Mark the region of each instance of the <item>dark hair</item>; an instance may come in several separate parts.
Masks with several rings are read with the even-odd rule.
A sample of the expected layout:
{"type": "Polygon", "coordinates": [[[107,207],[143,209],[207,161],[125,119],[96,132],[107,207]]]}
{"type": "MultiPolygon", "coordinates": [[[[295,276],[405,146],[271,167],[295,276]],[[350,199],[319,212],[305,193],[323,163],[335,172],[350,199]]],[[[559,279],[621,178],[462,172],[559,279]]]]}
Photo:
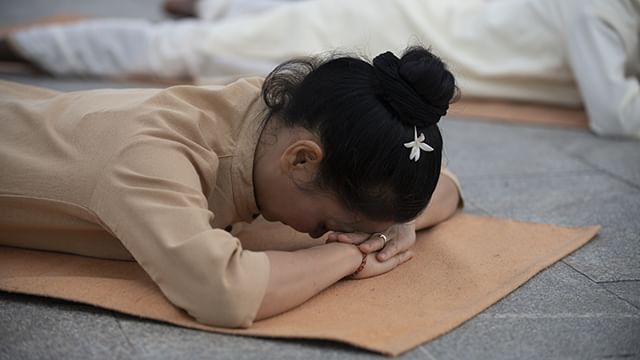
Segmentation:
{"type": "Polygon", "coordinates": [[[347,208],[374,220],[405,222],[415,218],[427,205],[439,178],[442,153],[442,139],[437,123],[446,112],[449,104],[457,93],[454,77],[441,60],[424,47],[411,47],[406,50],[400,59],[390,52],[380,54],[370,63],[359,58],[346,56],[325,60],[310,58],[291,60],[280,65],[268,75],[262,89],[262,96],[268,108],[267,122],[271,117],[288,127],[302,127],[318,135],[324,152],[319,173],[313,183],[314,187],[333,192],[347,208]],[[424,133],[425,142],[435,150],[429,152],[421,151],[419,162],[409,159],[410,151],[404,144],[414,140],[414,126],[419,134],[424,133]]]}

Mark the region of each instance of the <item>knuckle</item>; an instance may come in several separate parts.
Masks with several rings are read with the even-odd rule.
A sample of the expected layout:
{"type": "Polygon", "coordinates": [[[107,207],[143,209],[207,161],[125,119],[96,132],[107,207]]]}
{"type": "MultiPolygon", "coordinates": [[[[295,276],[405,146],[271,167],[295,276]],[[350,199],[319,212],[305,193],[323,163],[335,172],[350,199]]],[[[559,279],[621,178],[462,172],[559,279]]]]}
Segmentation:
{"type": "Polygon", "coordinates": [[[396,253],[399,251],[399,246],[397,241],[391,241],[389,244],[390,248],[396,253]]]}

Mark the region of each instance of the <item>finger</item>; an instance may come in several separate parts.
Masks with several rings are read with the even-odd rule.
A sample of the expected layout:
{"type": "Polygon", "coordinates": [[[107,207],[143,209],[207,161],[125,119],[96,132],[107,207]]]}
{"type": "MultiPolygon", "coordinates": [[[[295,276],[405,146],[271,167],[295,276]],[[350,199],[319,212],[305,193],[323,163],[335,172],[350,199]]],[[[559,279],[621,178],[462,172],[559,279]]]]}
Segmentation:
{"type": "Polygon", "coordinates": [[[329,232],[327,235],[327,242],[337,242],[338,240],[338,233],[334,232],[329,232]]]}
{"type": "Polygon", "coordinates": [[[363,242],[359,245],[360,250],[363,252],[368,253],[375,252],[379,251],[385,247],[385,242],[383,238],[379,236],[374,236],[363,242]]]}
{"type": "Polygon", "coordinates": [[[360,244],[365,241],[370,237],[370,234],[364,233],[338,233],[337,237],[337,241],[356,245],[360,244]]]}
{"type": "Polygon", "coordinates": [[[393,239],[386,243],[386,244],[382,250],[377,254],[377,259],[380,261],[385,261],[395,256],[400,253],[401,253],[401,249],[399,247],[399,242],[393,239]]]}
{"type": "MultiPolygon", "coordinates": [[[[382,262],[379,263],[384,266],[384,272],[390,271],[413,257],[413,252],[409,250],[400,253],[390,258],[386,261],[382,262]]],[[[377,261],[377,256],[376,259],[377,261]]]]}
{"type": "Polygon", "coordinates": [[[384,273],[388,272],[392,270],[396,267],[412,258],[414,254],[412,251],[408,250],[397,255],[387,261],[383,262],[378,261],[374,253],[369,255],[367,262],[363,271],[355,276],[354,279],[358,279],[370,277],[380,275],[384,273]]]}
{"type": "Polygon", "coordinates": [[[394,268],[404,263],[412,258],[414,254],[411,250],[407,250],[396,255],[392,258],[390,259],[393,259],[393,268],[394,268]]]}

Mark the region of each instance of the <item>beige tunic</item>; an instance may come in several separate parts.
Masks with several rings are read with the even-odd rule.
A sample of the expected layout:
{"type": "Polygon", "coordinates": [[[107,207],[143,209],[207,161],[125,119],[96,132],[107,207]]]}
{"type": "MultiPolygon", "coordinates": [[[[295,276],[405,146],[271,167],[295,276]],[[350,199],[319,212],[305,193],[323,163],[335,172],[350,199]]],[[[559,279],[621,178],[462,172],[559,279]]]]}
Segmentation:
{"type": "MultiPolygon", "coordinates": [[[[0,245],[5,245],[74,253],[84,255],[138,261],[170,300],[202,322],[220,326],[243,327],[251,325],[263,298],[271,269],[265,253],[244,250],[240,240],[223,229],[234,223],[252,221],[258,212],[253,189],[253,162],[264,106],[260,96],[261,79],[244,79],[224,87],[177,86],[166,89],[101,90],[65,93],[0,81],[0,245]]],[[[288,249],[322,243],[278,226],[278,239],[252,248],[275,249],[286,239],[288,249]]],[[[443,168],[443,174],[453,179],[460,190],[455,175],[443,168]]],[[[233,234],[240,234],[248,228],[236,225],[233,234]]],[[[257,230],[275,229],[270,226],[257,230]]]]}
{"type": "Polygon", "coordinates": [[[254,154],[264,105],[259,96],[261,79],[247,79],[222,87],[177,86],[166,89],[103,90],[63,93],[0,81],[0,244],[77,253],[85,255],[123,259],[135,258],[172,302],[202,322],[221,326],[240,327],[250,326],[261,303],[268,281],[270,265],[266,254],[244,250],[239,240],[222,229],[233,223],[252,220],[258,212],[253,191],[252,171],[254,154]]]}

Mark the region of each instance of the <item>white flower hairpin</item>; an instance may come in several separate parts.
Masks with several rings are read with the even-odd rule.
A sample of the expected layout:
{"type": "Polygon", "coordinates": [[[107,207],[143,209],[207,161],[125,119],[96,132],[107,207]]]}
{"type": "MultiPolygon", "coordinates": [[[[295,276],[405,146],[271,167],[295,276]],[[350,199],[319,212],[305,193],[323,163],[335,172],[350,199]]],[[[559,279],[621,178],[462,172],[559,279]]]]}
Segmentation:
{"type": "Polygon", "coordinates": [[[421,150],[428,152],[435,150],[433,148],[424,142],[425,138],[424,134],[422,132],[419,137],[417,134],[417,127],[414,126],[414,141],[409,142],[404,144],[405,147],[411,149],[410,156],[409,155],[410,160],[414,160],[415,162],[419,161],[421,150]]]}

